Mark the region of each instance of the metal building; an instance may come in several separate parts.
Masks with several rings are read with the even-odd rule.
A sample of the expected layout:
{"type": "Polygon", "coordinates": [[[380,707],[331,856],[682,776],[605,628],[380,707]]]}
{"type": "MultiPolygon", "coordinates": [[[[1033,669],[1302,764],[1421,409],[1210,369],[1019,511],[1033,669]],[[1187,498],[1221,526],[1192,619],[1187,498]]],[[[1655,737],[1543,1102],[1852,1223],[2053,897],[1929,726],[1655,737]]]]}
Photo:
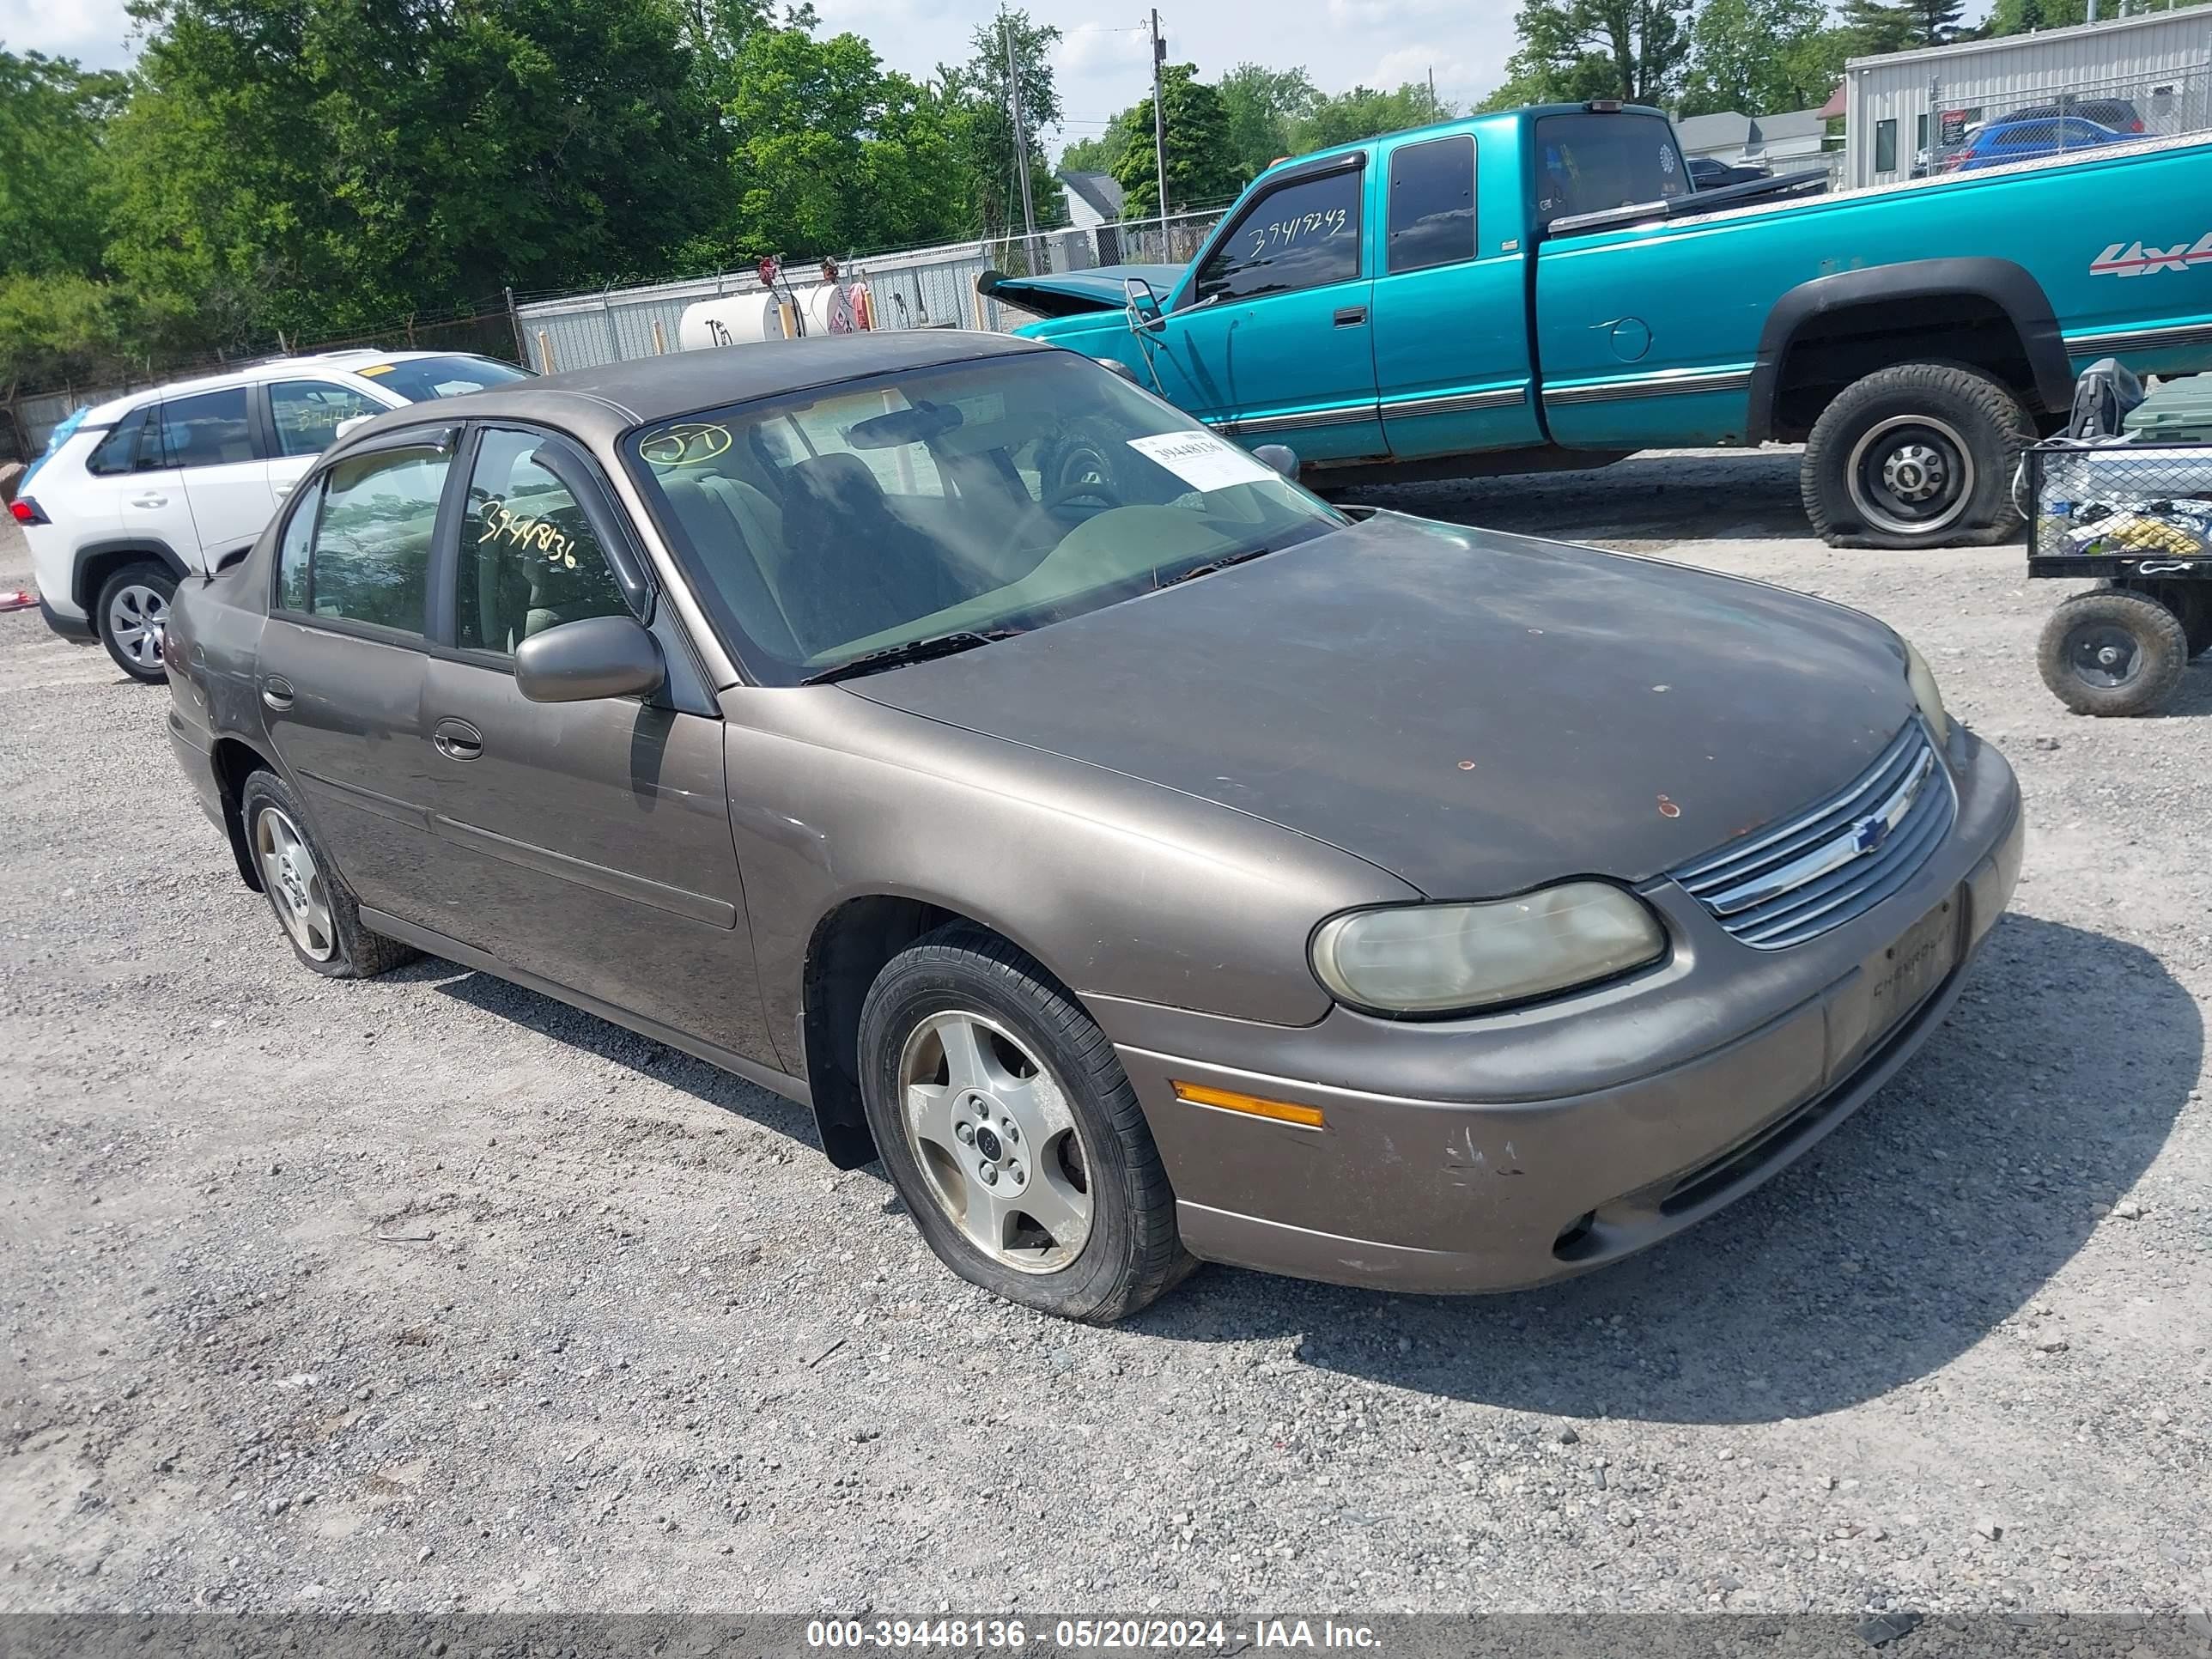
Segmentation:
{"type": "Polygon", "coordinates": [[[2212,130],[2212,5],[2200,5],[2008,37],[1850,60],[1845,69],[1846,160],[1843,183],[1848,187],[1886,183],[1959,164],[1984,128],[2009,120],[2037,124],[2004,135],[2027,155],[2101,141],[2109,128],[2132,137],[2212,130]]]}

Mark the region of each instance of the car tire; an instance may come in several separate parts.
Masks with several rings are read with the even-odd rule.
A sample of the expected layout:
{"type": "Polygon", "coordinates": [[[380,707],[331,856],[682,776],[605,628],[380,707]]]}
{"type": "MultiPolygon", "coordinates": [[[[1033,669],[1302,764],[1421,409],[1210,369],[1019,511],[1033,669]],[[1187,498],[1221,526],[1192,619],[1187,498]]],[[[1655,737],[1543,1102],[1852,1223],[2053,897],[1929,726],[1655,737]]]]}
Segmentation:
{"type": "Polygon", "coordinates": [[[240,793],[240,809],[248,850],[266,897],[298,959],[313,972],[337,979],[369,978],[404,964],[420,954],[411,947],[368,929],[360,920],[358,902],[311,829],[295,793],[276,774],[263,769],[250,774],[240,793]]]}
{"type": "Polygon", "coordinates": [[[2106,717],[2132,716],[2154,711],[2170,696],[2181,678],[2189,654],[2189,642],[2179,618],[2159,601],[2137,592],[2110,589],[2080,594],[2060,604],[2045,623],[2039,640],[2038,665],[2045,685],[2075,713],[2106,717]]]}
{"type": "Polygon", "coordinates": [[[1042,967],[1002,938],[969,923],[953,923],[897,954],[878,975],[862,1006],[859,1046],[864,1104],[880,1158],[929,1248],[959,1276],[1018,1305],[1073,1320],[1109,1323],[1147,1306],[1196,1265],[1180,1243],[1173,1193],[1134,1091],[1103,1032],[1042,967]]]}
{"type": "Polygon", "coordinates": [[[1832,546],[1901,550],[1996,544],[2016,536],[2024,523],[2012,499],[2011,485],[2021,453],[2034,439],[2033,420],[2011,390],[1978,370],[1954,364],[1920,362],[1892,367],[1856,380],[1831,402],[1811,429],[1801,465],[1801,494],[1814,529],[1832,546]]]}
{"type": "Polygon", "coordinates": [[[98,636],[119,669],[134,679],[145,684],[165,683],[166,672],[161,653],[161,638],[178,581],[167,568],[154,562],[140,562],[116,571],[101,586],[95,600],[94,620],[98,636]]]}

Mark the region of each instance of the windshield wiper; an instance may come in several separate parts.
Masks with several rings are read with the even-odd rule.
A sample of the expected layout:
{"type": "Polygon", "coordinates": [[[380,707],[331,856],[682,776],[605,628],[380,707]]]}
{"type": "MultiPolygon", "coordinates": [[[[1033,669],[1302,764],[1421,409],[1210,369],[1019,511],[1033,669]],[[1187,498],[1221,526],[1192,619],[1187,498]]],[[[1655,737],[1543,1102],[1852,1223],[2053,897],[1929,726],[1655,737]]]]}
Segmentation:
{"type": "Polygon", "coordinates": [[[1024,629],[1003,629],[986,631],[962,630],[929,636],[873,651],[803,678],[799,684],[817,684],[862,676],[886,669],[954,654],[1017,635],[1024,629]]]}
{"type": "Polygon", "coordinates": [[[1157,590],[1207,575],[1279,550],[1275,545],[1263,545],[1195,565],[1154,584],[1157,590]]]}

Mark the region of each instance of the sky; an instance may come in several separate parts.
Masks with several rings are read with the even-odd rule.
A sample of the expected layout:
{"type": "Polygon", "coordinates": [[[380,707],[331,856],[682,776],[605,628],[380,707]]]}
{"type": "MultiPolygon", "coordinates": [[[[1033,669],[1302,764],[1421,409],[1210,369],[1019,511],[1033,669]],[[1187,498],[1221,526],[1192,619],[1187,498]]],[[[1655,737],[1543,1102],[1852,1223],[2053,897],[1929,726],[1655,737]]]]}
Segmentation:
{"type": "MultiPolygon", "coordinates": [[[[1174,0],[1160,10],[1170,62],[1195,62],[1201,80],[1212,80],[1247,59],[1277,68],[1303,66],[1322,90],[1334,92],[1358,84],[1386,88],[1433,75],[1439,96],[1465,107],[1503,82],[1516,0],[1174,0]]],[[[1116,0],[1026,0],[1031,18],[1063,30],[1054,66],[1065,118],[1059,138],[1068,141],[1099,133],[1113,115],[1150,93],[1144,10],[1116,0]]],[[[849,30],[869,38],[886,65],[918,76],[968,57],[972,31],[996,15],[996,0],[814,0],[827,33],[849,30]]],[[[75,57],[94,67],[124,67],[136,53],[123,0],[0,0],[0,45],[75,57]]]]}

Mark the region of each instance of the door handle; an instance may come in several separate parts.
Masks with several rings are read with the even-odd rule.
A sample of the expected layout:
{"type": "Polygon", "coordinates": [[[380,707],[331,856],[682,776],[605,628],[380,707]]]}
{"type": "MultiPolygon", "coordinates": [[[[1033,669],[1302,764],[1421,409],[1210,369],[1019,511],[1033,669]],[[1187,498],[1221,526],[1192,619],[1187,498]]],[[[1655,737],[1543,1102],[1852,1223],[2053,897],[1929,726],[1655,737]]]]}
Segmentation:
{"type": "Polygon", "coordinates": [[[295,702],[295,691],[289,683],[280,676],[270,675],[264,679],[261,696],[264,704],[272,710],[282,711],[290,708],[295,702]]]}
{"type": "Polygon", "coordinates": [[[441,754],[453,760],[464,762],[476,759],[483,754],[484,746],[482,732],[467,721],[450,717],[438,720],[433,733],[433,746],[441,754]]]}
{"type": "Polygon", "coordinates": [[[164,494],[144,494],[132,499],[132,505],[145,508],[158,508],[167,506],[168,499],[164,494]]]}
{"type": "Polygon", "coordinates": [[[272,492],[276,500],[282,501],[291,492],[295,486],[288,483],[272,483],[272,492]]]}
{"type": "Polygon", "coordinates": [[[1365,305],[1338,308],[1334,313],[1334,325],[1338,327],[1348,327],[1364,325],[1367,319],[1368,312],[1365,305]]]}

